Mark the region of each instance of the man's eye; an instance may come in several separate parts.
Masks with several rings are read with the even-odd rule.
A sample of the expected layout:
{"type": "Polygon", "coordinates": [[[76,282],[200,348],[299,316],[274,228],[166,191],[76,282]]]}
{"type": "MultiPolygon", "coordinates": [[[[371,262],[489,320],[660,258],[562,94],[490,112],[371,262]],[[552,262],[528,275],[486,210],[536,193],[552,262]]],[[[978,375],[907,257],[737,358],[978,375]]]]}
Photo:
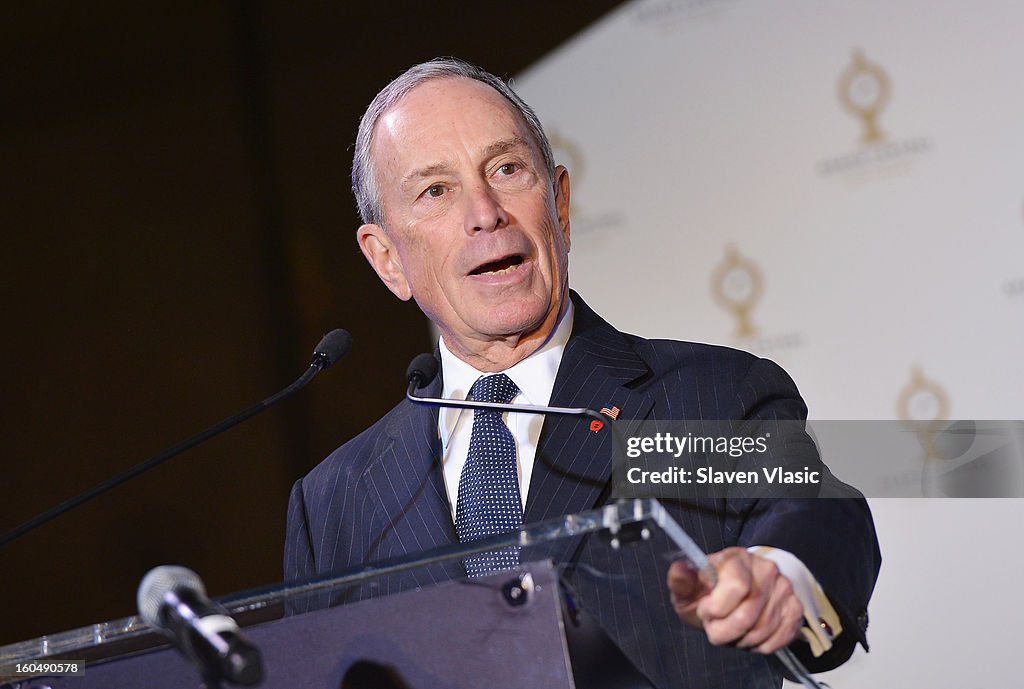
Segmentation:
{"type": "Polygon", "coordinates": [[[511,175],[519,170],[519,165],[516,163],[505,163],[498,168],[499,172],[504,175],[511,175]]]}
{"type": "Polygon", "coordinates": [[[439,184],[435,184],[426,189],[425,194],[430,197],[435,198],[439,197],[444,194],[445,190],[444,185],[439,184]]]}

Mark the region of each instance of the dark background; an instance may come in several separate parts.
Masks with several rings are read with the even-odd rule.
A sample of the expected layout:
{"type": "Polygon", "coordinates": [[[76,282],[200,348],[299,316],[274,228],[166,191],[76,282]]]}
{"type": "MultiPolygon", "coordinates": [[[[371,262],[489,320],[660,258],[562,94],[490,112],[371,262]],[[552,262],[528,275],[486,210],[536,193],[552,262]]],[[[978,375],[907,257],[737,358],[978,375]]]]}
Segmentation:
{"type": "Polygon", "coordinates": [[[0,521],[2,532],[273,393],[300,375],[323,332],[344,326],[356,339],[349,356],[296,397],[267,413],[0,550],[0,645],[134,613],[136,586],[146,570],[172,562],[196,569],[215,596],[280,580],[286,497],[292,483],[336,447],[378,418],[401,397],[407,361],[432,346],[427,323],[413,304],[399,302],[381,285],[358,251],[348,173],[358,117],[378,89],[412,63],[439,55],[458,55],[506,77],[524,69],[621,2],[614,0],[579,2],[271,2],[23,3],[0,24],[2,203],[5,227],[2,256],[5,383],[0,521]]]}

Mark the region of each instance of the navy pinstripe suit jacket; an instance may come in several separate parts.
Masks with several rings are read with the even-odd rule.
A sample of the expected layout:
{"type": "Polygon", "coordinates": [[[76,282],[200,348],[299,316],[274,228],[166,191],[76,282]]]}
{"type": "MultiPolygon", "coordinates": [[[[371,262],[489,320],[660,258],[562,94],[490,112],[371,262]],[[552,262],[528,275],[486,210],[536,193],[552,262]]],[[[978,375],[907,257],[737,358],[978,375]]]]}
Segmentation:
{"type": "MultiPolygon", "coordinates": [[[[285,556],[285,577],[291,580],[457,542],[441,469],[436,410],[403,401],[373,426],[340,448],[295,485],[290,498],[285,556]]],[[[649,340],[621,333],[603,321],[574,292],[575,324],[556,377],[551,405],[579,407],[619,406],[621,419],[804,419],[807,410],[790,378],[774,363],[737,350],[687,342],[649,340]]],[[[608,558],[608,548],[586,540],[577,555],[581,564],[568,578],[580,605],[591,613],[641,671],[660,688],[780,687],[782,674],[774,659],[745,651],[711,646],[701,632],[687,627],[674,616],[665,584],[668,564],[660,554],[670,547],[656,540],[631,547],[630,557],[608,558]],[[595,578],[595,570],[612,575],[595,578]]],[[[865,638],[866,608],[881,561],[867,503],[859,499],[707,500],[700,504],[667,505],[679,522],[707,553],[731,546],[768,545],[790,550],[810,568],[842,617],[845,630],[831,651],[820,659],[804,658],[814,672],[841,664],[865,638]]],[[[592,433],[586,421],[570,417],[549,417],[543,427],[524,517],[527,523],[593,508],[606,499],[611,473],[611,448],[607,433],[592,433]]],[[[457,563],[399,576],[349,594],[356,597],[387,594],[460,576],[457,563]]],[[[565,563],[574,553],[574,544],[539,554],[565,563]]],[[[438,395],[441,383],[435,379],[427,394],[438,395]]],[[[323,600],[308,602],[309,607],[329,604],[323,600]]]]}

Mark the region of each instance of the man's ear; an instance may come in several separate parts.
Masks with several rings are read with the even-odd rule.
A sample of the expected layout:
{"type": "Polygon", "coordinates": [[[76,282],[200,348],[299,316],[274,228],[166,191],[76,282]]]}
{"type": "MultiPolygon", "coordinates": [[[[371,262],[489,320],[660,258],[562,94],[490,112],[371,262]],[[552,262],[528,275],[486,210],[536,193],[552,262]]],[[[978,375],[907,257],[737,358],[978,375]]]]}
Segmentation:
{"type": "Polygon", "coordinates": [[[405,302],[411,298],[412,293],[403,271],[400,258],[395,245],[388,233],[381,226],[374,224],[363,224],[357,231],[357,241],[362,252],[380,278],[392,292],[405,302]]]}
{"type": "Polygon", "coordinates": [[[554,176],[554,187],[556,208],[558,215],[559,226],[562,233],[567,248],[571,247],[570,234],[570,184],[568,171],[562,164],[555,167],[554,176]]]}

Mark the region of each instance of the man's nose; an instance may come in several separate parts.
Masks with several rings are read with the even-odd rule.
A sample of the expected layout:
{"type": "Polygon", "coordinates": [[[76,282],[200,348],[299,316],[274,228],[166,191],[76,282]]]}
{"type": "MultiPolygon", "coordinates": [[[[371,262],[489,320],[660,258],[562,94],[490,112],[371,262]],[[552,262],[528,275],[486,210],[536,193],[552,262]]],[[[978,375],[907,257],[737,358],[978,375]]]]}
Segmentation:
{"type": "Polygon", "coordinates": [[[509,216],[498,194],[491,188],[485,184],[481,184],[469,189],[465,196],[466,210],[465,226],[468,233],[475,233],[481,231],[492,231],[508,224],[509,216]]]}

